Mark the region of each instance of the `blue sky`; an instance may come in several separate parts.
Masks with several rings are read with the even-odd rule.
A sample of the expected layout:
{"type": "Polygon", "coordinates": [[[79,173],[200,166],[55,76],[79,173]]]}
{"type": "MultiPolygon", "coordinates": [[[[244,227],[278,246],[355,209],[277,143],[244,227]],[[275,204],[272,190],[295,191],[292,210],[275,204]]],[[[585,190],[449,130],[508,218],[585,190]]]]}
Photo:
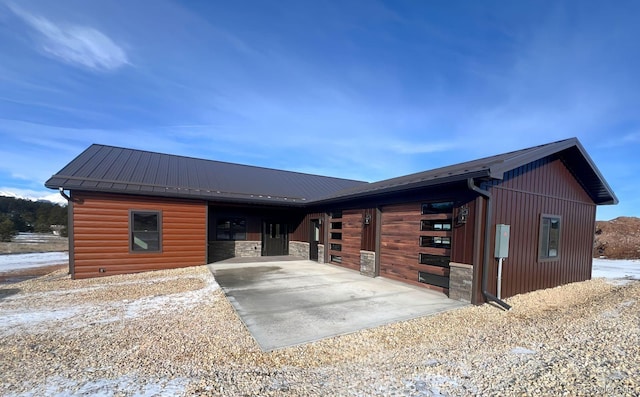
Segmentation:
{"type": "Polygon", "coordinates": [[[636,193],[640,178],[640,44],[640,2],[552,1],[379,2],[375,1],[171,1],[161,0],[117,1],[0,1],[0,191],[39,196],[53,193],[43,187],[44,181],[92,143],[98,143],[349,178],[375,181],[575,136],[579,138],[620,199],[620,205],[599,207],[598,219],[640,215],[640,198],[636,193]]]}

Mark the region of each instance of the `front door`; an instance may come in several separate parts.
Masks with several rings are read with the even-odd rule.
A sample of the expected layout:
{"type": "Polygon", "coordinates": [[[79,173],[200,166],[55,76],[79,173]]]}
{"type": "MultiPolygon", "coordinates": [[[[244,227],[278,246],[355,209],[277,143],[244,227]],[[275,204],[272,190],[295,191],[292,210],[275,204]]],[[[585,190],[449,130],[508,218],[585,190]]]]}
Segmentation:
{"type": "Polygon", "coordinates": [[[263,221],[262,246],[262,256],[271,256],[288,255],[288,241],[287,224],[273,221],[263,221]]]}
{"type": "Polygon", "coordinates": [[[313,219],[310,226],[309,249],[309,259],[317,261],[318,259],[318,246],[320,239],[320,221],[317,219],[313,219]]]}

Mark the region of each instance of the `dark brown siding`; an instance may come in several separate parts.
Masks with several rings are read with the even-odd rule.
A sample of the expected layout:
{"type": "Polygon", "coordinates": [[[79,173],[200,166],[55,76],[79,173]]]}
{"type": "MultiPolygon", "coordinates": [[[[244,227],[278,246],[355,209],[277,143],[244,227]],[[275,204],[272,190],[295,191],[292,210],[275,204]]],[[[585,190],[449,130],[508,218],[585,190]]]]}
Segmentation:
{"type": "Polygon", "coordinates": [[[302,220],[298,223],[293,225],[293,230],[291,234],[290,240],[293,241],[309,242],[310,234],[310,227],[312,219],[318,219],[322,220],[322,224],[320,226],[320,239],[319,243],[322,244],[324,243],[324,226],[325,224],[324,213],[315,212],[306,214],[302,220]]]}
{"type": "Polygon", "coordinates": [[[358,271],[360,270],[360,254],[362,225],[362,210],[344,210],[342,220],[343,224],[342,255],[343,261],[342,265],[358,271]]]}
{"type": "Polygon", "coordinates": [[[369,218],[369,224],[364,224],[364,220],[363,223],[362,234],[361,249],[367,251],[375,251],[376,227],[376,212],[375,208],[371,208],[363,211],[363,216],[369,218]]]}
{"type": "Polygon", "coordinates": [[[201,201],[193,201],[98,193],[74,192],[73,220],[74,230],[73,243],[75,278],[83,278],[200,265],[206,263],[206,203],[201,201]],[[162,211],[162,253],[129,253],[129,210],[147,210],[162,211]],[[99,272],[100,268],[106,269],[103,273],[99,272]]]}
{"type": "MultiPolygon", "coordinates": [[[[494,224],[511,224],[509,257],[503,265],[502,298],[531,291],[589,279],[591,275],[591,255],[596,206],[560,160],[542,160],[510,172],[502,183],[491,188],[493,198],[494,224]],[[550,214],[562,216],[559,259],[550,261],[538,260],[539,231],[541,214],[550,214]]],[[[496,291],[497,263],[493,262],[490,271],[491,276],[488,281],[489,291],[496,291]]],[[[492,235],[491,245],[492,255],[495,237],[492,235]]]]}
{"type": "Polygon", "coordinates": [[[454,210],[454,224],[452,242],[451,262],[474,265],[473,255],[475,239],[475,228],[476,208],[475,200],[462,204],[467,207],[469,212],[466,219],[466,223],[455,224],[455,218],[459,216],[460,212],[460,208],[459,207],[454,210]]]}

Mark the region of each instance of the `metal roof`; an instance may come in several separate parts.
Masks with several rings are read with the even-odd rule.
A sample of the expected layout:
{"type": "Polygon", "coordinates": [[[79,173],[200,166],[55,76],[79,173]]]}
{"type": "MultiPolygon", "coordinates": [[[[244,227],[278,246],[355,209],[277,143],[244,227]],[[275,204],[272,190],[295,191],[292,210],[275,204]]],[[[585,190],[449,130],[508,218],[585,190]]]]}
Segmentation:
{"type": "Polygon", "coordinates": [[[576,137],[560,141],[449,166],[372,183],[207,160],[94,144],[47,181],[44,186],[56,189],[60,187],[70,190],[82,190],[194,198],[252,203],[271,203],[281,205],[329,204],[351,199],[370,197],[379,194],[393,193],[462,181],[469,178],[488,179],[503,179],[506,172],[549,156],[560,158],[581,184],[596,204],[618,204],[618,199],[576,137]]]}
{"type": "Polygon", "coordinates": [[[112,192],[117,193],[137,194],[257,203],[272,203],[280,205],[303,205],[307,202],[327,194],[366,183],[366,182],[314,175],[166,154],[95,144],[87,149],[46,182],[45,186],[49,188],[75,190],[112,192]]]}
{"type": "Polygon", "coordinates": [[[504,179],[504,173],[549,156],[558,156],[581,184],[596,204],[618,204],[618,199],[576,137],[565,140],[461,163],[453,165],[354,187],[343,191],[329,194],[315,202],[318,203],[327,203],[349,199],[365,197],[377,194],[392,193],[401,191],[462,181],[469,178],[490,179],[504,179]]]}

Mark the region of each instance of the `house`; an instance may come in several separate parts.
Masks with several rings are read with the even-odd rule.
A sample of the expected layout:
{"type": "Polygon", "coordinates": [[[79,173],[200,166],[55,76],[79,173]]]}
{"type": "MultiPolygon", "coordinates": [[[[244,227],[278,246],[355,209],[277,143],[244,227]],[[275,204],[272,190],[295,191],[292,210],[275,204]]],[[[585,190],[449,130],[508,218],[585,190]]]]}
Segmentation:
{"type": "Polygon", "coordinates": [[[478,304],[490,300],[504,305],[503,298],[530,291],[590,279],[596,205],[617,204],[617,198],[578,140],[574,138],[374,183],[327,177],[93,144],[45,183],[48,188],[57,189],[69,200],[70,271],[74,279],[204,264],[232,257],[292,255],[352,269],[372,278],[379,276],[440,291],[454,298],[478,304]]]}

